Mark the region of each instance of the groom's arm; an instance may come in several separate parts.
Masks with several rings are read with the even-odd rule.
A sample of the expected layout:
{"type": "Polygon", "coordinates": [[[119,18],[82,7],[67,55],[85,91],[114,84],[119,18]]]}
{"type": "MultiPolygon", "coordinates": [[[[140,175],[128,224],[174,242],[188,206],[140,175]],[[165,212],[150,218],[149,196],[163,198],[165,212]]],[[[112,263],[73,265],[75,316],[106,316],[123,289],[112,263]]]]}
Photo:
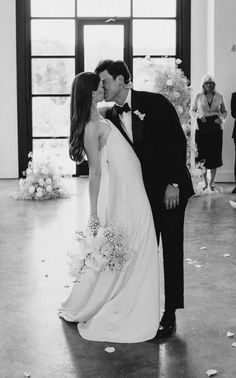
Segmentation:
{"type": "Polygon", "coordinates": [[[170,101],[163,96],[158,94],[153,97],[152,102],[152,107],[156,121],[157,134],[161,139],[164,146],[163,150],[166,170],[165,171],[166,180],[169,184],[174,183],[181,185],[181,179],[185,173],[186,167],[186,146],[187,148],[186,138],[184,133],[177,113],[174,107],[170,102],[170,101]]]}

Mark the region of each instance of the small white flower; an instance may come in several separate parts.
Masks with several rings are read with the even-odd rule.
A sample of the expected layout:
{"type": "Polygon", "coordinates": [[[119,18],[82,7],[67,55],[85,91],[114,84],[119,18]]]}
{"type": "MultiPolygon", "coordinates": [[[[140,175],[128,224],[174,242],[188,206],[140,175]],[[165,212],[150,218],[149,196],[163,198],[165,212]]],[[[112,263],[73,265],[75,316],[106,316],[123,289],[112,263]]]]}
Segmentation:
{"type": "Polygon", "coordinates": [[[209,369],[206,373],[209,377],[214,376],[218,373],[217,370],[213,369],[209,369]]]}
{"type": "Polygon", "coordinates": [[[229,201],[229,202],[232,207],[235,208],[236,208],[236,202],[232,200],[229,201]]]}
{"type": "Polygon", "coordinates": [[[24,377],[29,377],[27,378],[31,377],[31,373],[26,371],[24,373],[24,377]]]}
{"type": "Polygon", "coordinates": [[[183,110],[182,106],[178,106],[177,109],[180,114],[184,113],[183,112],[183,110]]]}
{"type": "Polygon", "coordinates": [[[47,178],[46,181],[46,182],[49,186],[52,182],[51,178],[47,178]]]}
{"type": "Polygon", "coordinates": [[[46,188],[47,193],[48,192],[51,192],[52,190],[52,186],[50,185],[49,184],[46,188]]]}
{"type": "Polygon", "coordinates": [[[47,175],[49,172],[49,170],[45,167],[44,166],[41,170],[41,173],[45,175],[47,175]]]}
{"type": "Polygon", "coordinates": [[[45,184],[44,178],[43,180],[41,177],[41,180],[40,178],[38,182],[40,186],[44,186],[45,184]]]}
{"type": "Polygon", "coordinates": [[[139,110],[135,110],[133,113],[136,115],[143,121],[145,116],[147,115],[144,113],[142,114],[139,110]]]}
{"type": "Polygon", "coordinates": [[[27,168],[26,171],[27,175],[31,174],[33,172],[31,168],[27,168]]]}
{"type": "Polygon", "coordinates": [[[115,352],[115,348],[113,347],[107,347],[104,349],[107,353],[111,353],[115,352]]]}
{"type": "Polygon", "coordinates": [[[35,187],[34,186],[30,186],[28,190],[29,192],[29,193],[33,194],[35,191],[35,187]]]}
{"type": "Polygon", "coordinates": [[[169,86],[172,86],[173,85],[173,81],[170,79],[168,79],[166,83],[168,87],[169,86]]]}
{"type": "Polygon", "coordinates": [[[31,152],[28,153],[28,158],[32,158],[33,157],[33,153],[31,152]]]}
{"type": "Polygon", "coordinates": [[[179,98],[180,97],[180,93],[176,91],[173,92],[173,97],[175,98],[179,98]]]}
{"type": "Polygon", "coordinates": [[[40,198],[43,196],[43,195],[42,191],[37,191],[36,194],[37,197],[40,198]]]}
{"type": "Polygon", "coordinates": [[[182,63],[182,60],[180,59],[176,59],[176,64],[178,65],[182,63]]]}

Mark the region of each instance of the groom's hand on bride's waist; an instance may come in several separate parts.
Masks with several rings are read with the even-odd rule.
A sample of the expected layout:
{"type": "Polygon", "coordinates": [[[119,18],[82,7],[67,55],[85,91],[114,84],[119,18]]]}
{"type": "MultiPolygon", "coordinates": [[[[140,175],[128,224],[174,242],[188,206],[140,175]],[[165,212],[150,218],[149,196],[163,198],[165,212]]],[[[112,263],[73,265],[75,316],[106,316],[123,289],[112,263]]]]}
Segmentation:
{"type": "Polygon", "coordinates": [[[173,209],[177,206],[179,205],[179,188],[177,184],[168,184],[165,191],[164,200],[165,206],[167,210],[169,210],[173,209]]]}

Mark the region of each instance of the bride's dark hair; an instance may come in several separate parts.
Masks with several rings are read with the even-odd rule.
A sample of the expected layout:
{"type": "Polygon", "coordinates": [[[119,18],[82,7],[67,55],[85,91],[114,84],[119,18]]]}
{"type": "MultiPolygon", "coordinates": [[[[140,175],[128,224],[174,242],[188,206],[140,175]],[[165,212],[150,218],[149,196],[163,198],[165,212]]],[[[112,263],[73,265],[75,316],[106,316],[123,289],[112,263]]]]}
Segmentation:
{"type": "Polygon", "coordinates": [[[78,164],[84,160],[85,151],[84,150],[84,132],[86,124],[89,122],[90,117],[90,113],[92,102],[92,92],[97,90],[100,82],[100,78],[97,74],[90,72],[84,72],[75,76],[72,86],[71,94],[70,111],[70,125],[69,148],[69,152],[70,158],[78,164]]]}

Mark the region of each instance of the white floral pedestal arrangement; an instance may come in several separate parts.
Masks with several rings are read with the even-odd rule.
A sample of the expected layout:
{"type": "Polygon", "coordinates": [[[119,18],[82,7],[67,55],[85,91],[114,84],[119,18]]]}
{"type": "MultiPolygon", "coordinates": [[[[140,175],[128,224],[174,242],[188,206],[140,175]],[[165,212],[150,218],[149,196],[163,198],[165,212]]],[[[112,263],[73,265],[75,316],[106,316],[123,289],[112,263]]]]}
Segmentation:
{"type": "Polygon", "coordinates": [[[22,175],[26,177],[19,180],[19,189],[17,193],[13,194],[13,198],[20,200],[45,200],[62,198],[66,198],[70,197],[68,189],[62,184],[61,179],[62,176],[58,168],[54,166],[49,156],[42,156],[42,160],[34,162],[32,151],[28,155],[29,158],[28,167],[22,175]]]}
{"type": "Polygon", "coordinates": [[[202,176],[204,167],[195,164],[195,159],[197,155],[197,150],[194,138],[194,130],[192,129],[190,113],[191,95],[191,88],[188,80],[181,69],[177,67],[181,64],[181,59],[176,59],[174,67],[168,63],[168,57],[163,57],[159,64],[155,62],[148,56],[140,59],[139,66],[136,73],[138,77],[137,89],[151,91],[155,93],[160,93],[166,97],[171,102],[175,108],[179,117],[187,142],[187,159],[186,163],[190,171],[192,179],[195,195],[205,195],[214,192],[207,190],[203,190],[204,185],[202,176]]]}

